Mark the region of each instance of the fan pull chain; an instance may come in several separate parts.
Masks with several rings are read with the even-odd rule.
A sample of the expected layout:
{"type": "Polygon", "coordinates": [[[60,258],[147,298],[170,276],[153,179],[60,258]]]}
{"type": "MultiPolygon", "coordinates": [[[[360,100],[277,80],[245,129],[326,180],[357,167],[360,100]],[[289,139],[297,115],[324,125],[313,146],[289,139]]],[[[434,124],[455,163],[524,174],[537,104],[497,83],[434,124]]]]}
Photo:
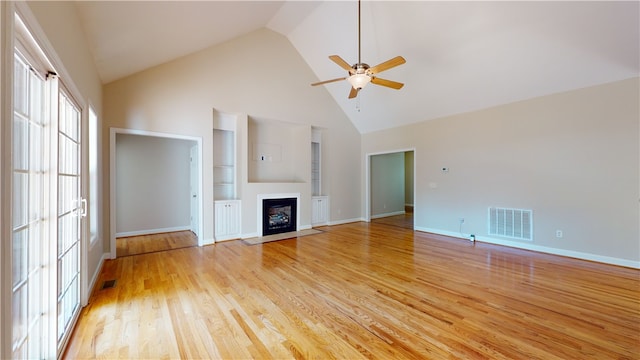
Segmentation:
{"type": "Polygon", "coordinates": [[[360,98],[359,93],[356,97],[356,108],[357,112],[360,112],[361,111],[360,102],[360,98]]]}

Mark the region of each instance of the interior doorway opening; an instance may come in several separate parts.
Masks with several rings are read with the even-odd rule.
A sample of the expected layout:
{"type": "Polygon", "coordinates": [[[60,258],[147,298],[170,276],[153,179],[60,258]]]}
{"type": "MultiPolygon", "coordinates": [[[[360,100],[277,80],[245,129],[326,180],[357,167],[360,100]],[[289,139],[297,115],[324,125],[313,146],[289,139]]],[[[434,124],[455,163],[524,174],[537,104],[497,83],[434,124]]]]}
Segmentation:
{"type": "Polygon", "coordinates": [[[414,229],[414,223],[413,219],[414,209],[415,179],[415,149],[407,149],[380,153],[368,154],[366,160],[367,181],[366,188],[366,220],[405,228],[414,229]]]}
{"type": "Polygon", "coordinates": [[[134,130],[111,128],[110,149],[111,160],[110,171],[110,221],[111,258],[192,246],[201,245],[202,231],[202,151],[202,138],[134,130]]]}

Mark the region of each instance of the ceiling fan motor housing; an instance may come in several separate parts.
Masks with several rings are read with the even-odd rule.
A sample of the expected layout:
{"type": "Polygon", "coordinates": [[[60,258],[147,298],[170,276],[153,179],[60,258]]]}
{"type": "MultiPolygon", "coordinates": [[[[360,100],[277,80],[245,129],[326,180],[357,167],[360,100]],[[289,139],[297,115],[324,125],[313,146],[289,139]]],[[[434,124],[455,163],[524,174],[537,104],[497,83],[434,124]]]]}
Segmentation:
{"type": "Polygon", "coordinates": [[[368,64],[364,63],[357,63],[352,66],[353,70],[354,71],[350,73],[352,74],[367,74],[368,70],[370,67],[368,64]]]}

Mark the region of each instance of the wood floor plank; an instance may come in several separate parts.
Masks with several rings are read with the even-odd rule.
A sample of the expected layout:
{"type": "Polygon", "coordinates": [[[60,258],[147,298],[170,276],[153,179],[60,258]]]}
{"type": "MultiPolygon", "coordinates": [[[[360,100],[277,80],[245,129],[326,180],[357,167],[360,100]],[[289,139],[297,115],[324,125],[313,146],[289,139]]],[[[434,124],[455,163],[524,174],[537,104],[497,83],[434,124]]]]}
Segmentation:
{"type": "Polygon", "coordinates": [[[116,253],[117,257],[129,256],[176,249],[197,246],[198,242],[197,237],[192,231],[177,231],[164,233],[121,237],[116,238],[116,253]]]}
{"type": "Polygon", "coordinates": [[[105,263],[99,282],[116,279],[116,287],[93,292],[88,306],[84,308],[64,358],[90,358],[352,359],[361,358],[428,359],[640,359],[640,270],[631,269],[480,243],[475,243],[407,230],[405,215],[394,224],[393,220],[323,227],[320,234],[250,246],[240,241],[227,241],[204,247],[194,247],[119,258],[105,263]]]}

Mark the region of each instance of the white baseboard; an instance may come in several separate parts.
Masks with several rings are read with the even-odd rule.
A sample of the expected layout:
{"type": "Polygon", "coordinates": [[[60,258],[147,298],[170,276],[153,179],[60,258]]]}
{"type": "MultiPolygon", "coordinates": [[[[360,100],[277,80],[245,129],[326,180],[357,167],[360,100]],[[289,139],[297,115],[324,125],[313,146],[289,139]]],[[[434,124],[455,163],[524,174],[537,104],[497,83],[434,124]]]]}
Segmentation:
{"type": "Polygon", "coordinates": [[[215,237],[214,242],[226,241],[230,240],[234,240],[242,238],[243,237],[239,234],[231,234],[233,235],[219,236],[215,237]]]}
{"type": "MultiPolygon", "coordinates": [[[[476,241],[528,250],[562,256],[597,262],[626,267],[640,269],[640,261],[635,261],[576,251],[555,248],[537,245],[530,243],[525,243],[502,239],[480,236],[476,235],[476,241]]],[[[415,230],[425,232],[468,240],[470,235],[462,233],[429,228],[415,227],[415,230]]]]}
{"type": "Polygon", "coordinates": [[[216,242],[215,239],[211,238],[212,239],[203,239],[199,242],[199,246],[204,246],[214,244],[216,242]]]}
{"type": "Polygon", "coordinates": [[[365,222],[367,221],[363,218],[353,218],[351,219],[346,219],[333,221],[329,221],[328,224],[329,225],[331,226],[357,222],[365,222]]]}
{"type": "Polygon", "coordinates": [[[125,232],[116,233],[116,238],[121,237],[138,236],[143,235],[147,235],[163,233],[182,231],[186,231],[191,230],[191,226],[182,226],[178,227],[175,227],[155,229],[142,230],[125,232]]]}
{"type": "Polygon", "coordinates": [[[87,299],[88,299],[92,296],[91,295],[95,289],[96,283],[102,271],[103,265],[104,265],[104,261],[110,256],[110,253],[103,253],[96,268],[96,270],[92,276],[88,284],[88,291],[89,291],[87,299]]]}
{"type": "Polygon", "coordinates": [[[403,209],[402,211],[398,211],[389,213],[386,213],[374,215],[371,216],[371,219],[375,219],[387,217],[393,216],[402,215],[406,213],[403,209]]]}

